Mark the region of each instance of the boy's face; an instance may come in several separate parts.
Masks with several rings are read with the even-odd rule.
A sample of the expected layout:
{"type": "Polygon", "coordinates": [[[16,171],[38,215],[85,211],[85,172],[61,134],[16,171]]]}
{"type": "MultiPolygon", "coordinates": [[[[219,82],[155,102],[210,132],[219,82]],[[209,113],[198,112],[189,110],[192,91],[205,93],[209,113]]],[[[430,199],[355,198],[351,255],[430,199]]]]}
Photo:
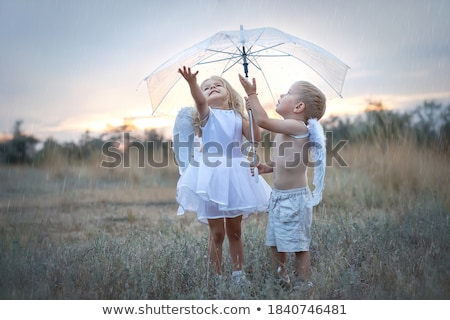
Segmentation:
{"type": "Polygon", "coordinates": [[[277,105],[276,106],[276,112],[282,116],[287,117],[294,113],[295,108],[301,100],[300,93],[300,89],[294,84],[289,90],[286,94],[281,95],[277,105]]]}

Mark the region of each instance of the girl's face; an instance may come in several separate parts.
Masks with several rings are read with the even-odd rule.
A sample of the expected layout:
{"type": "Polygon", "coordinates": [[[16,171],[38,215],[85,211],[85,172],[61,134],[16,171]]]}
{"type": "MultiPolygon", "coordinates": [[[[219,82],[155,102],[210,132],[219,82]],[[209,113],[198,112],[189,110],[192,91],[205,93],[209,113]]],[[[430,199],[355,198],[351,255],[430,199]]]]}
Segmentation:
{"type": "Polygon", "coordinates": [[[210,106],[216,106],[214,105],[223,106],[228,98],[228,93],[223,82],[219,80],[215,79],[207,79],[202,85],[201,89],[207,101],[210,106]]]}
{"type": "Polygon", "coordinates": [[[281,115],[281,116],[286,117],[293,113],[295,108],[300,101],[300,91],[297,86],[293,85],[286,94],[282,94],[280,97],[276,106],[276,112],[281,115]]]}

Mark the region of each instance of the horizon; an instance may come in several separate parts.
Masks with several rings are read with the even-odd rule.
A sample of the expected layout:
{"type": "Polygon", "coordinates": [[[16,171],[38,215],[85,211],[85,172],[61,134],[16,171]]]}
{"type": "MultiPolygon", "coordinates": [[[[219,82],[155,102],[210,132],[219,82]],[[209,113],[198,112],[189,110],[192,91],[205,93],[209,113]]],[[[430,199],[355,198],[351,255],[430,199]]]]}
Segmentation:
{"type": "MultiPolygon", "coordinates": [[[[157,116],[150,115],[148,116],[140,116],[133,119],[135,117],[125,117],[122,119],[115,119],[117,122],[105,122],[105,126],[96,130],[92,130],[87,127],[83,130],[59,131],[57,135],[49,134],[45,136],[45,132],[37,133],[22,129],[25,124],[21,118],[15,121],[22,121],[21,132],[25,135],[38,139],[37,145],[43,144],[46,140],[52,140],[60,144],[69,143],[78,143],[82,138],[84,134],[89,133],[93,139],[105,135],[110,134],[127,125],[135,129],[124,130],[120,133],[129,132],[139,133],[143,135],[148,131],[155,130],[156,133],[166,140],[171,140],[174,116],[157,116]],[[154,126],[148,125],[149,121],[158,121],[159,125],[154,126]],[[167,125],[161,125],[161,119],[167,120],[167,125]]],[[[332,117],[336,117],[346,119],[351,119],[365,114],[370,102],[382,102],[383,110],[397,112],[411,112],[417,108],[422,106],[427,102],[433,102],[440,104],[444,107],[450,106],[450,99],[432,99],[424,100],[418,104],[406,104],[402,107],[397,107],[385,104],[383,100],[371,97],[366,99],[365,105],[354,109],[359,112],[338,112],[336,113],[328,112],[329,108],[327,104],[327,111],[324,116],[320,121],[326,120],[332,117]]],[[[10,132],[0,132],[0,143],[12,140],[14,127],[16,122],[11,124],[10,132]]],[[[268,111],[271,116],[279,117],[273,109],[272,112],[268,111]]],[[[267,111],[267,106],[264,107],[267,111]]]]}

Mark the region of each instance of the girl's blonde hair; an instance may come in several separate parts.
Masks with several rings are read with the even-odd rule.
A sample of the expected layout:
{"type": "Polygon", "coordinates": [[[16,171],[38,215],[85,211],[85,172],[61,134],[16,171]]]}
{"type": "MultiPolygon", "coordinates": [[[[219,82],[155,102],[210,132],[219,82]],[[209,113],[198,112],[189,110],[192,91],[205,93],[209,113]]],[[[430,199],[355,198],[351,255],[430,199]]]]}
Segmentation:
{"type": "Polygon", "coordinates": [[[304,101],[306,108],[305,115],[308,120],[314,118],[320,120],[324,114],[326,110],[326,98],[322,91],[312,84],[306,81],[297,81],[295,84],[298,90],[300,97],[300,101],[304,101]]]}
{"type": "MultiPolygon", "coordinates": [[[[218,81],[222,82],[224,86],[228,93],[228,107],[233,110],[240,115],[243,119],[247,119],[247,117],[243,110],[244,108],[244,102],[242,96],[232,87],[228,81],[221,77],[217,76],[211,76],[210,78],[206,79],[201,83],[200,87],[202,88],[205,82],[209,80],[218,81]]],[[[201,129],[199,116],[198,112],[196,108],[194,108],[194,125],[196,133],[201,136],[201,129]]]]}

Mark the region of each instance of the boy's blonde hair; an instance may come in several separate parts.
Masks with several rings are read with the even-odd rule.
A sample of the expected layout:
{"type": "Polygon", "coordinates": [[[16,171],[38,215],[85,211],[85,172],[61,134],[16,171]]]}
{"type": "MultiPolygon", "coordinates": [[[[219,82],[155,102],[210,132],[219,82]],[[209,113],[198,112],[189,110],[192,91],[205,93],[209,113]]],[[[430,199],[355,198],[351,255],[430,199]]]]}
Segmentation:
{"type": "MultiPolygon", "coordinates": [[[[247,119],[246,115],[243,110],[244,108],[244,104],[242,96],[232,87],[228,81],[221,77],[217,76],[212,76],[206,79],[201,83],[200,88],[202,88],[205,82],[209,80],[218,81],[222,82],[224,86],[228,93],[228,105],[230,109],[238,113],[243,119],[247,119]]],[[[201,131],[199,115],[197,110],[195,108],[194,121],[194,126],[197,134],[201,135],[201,131]]]]}
{"type": "Polygon", "coordinates": [[[300,97],[300,101],[304,102],[306,107],[305,113],[307,120],[314,118],[320,120],[324,114],[326,110],[326,98],[322,91],[312,84],[306,81],[298,81],[293,85],[297,86],[300,97]]]}

